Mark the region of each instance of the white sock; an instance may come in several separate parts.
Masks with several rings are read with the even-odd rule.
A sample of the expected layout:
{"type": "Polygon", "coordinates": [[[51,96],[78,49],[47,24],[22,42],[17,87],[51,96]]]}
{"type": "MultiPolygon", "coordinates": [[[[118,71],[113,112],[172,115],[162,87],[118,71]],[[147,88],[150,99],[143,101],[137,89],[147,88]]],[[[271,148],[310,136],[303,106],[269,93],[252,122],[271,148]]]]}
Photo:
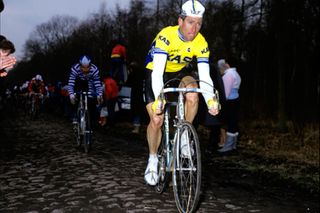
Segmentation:
{"type": "Polygon", "coordinates": [[[157,154],[149,154],[149,161],[150,161],[154,162],[158,160],[157,158],[157,154]]]}

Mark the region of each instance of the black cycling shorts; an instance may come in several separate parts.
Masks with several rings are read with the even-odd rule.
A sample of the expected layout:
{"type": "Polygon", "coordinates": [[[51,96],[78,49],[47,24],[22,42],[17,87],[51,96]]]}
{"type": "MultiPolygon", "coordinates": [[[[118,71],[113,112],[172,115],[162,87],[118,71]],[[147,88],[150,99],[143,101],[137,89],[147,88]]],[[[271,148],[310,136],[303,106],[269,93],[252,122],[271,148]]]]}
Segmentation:
{"type": "MultiPolygon", "coordinates": [[[[166,87],[184,87],[181,82],[181,78],[182,79],[187,76],[191,76],[195,83],[196,80],[194,79],[198,79],[197,74],[194,72],[190,72],[182,70],[183,71],[175,72],[165,72],[163,78],[165,88],[166,87]]],[[[145,98],[146,104],[150,103],[155,101],[155,99],[152,88],[152,80],[151,76],[152,70],[148,69],[146,69],[145,89],[145,98]]]]}

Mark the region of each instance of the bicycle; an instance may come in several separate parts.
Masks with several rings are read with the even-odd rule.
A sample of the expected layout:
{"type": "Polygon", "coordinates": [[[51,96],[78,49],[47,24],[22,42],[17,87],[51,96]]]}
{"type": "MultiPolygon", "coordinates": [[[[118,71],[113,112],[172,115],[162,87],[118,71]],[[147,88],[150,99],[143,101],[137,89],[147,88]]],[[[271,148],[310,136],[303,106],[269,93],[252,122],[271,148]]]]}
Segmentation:
{"type": "Polygon", "coordinates": [[[30,93],[29,108],[29,113],[31,120],[35,120],[35,119],[39,114],[40,110],[40,106],[42,102],[43,96],[41,93],[30,93]]]}
{"type": "Polygon", "coordinates": [[[76,117],[76,122],[73,123],[73,128],[76,140],[76,145],[79,149],[83,142],[85,154],[86,153],[88,153],[91,148],[92,142],[92,138],[93,132],[91,126],[90,113],[88,109],[88,95],[92,94],[90,92],[78,92],[74,94],[79,96],[79,100],[76,117]]]}
{"type": "Polygon", "coordinates": [[[158,182],[155,187],[155,189],[158,193],[162,193],[169,181],[168,173],[172,172],[172,176],[173,188],[176,205],[180,213],[181,212],[192,212],[196,209],[199,199],[201,183],[201,156],[199,140],[197,133],[192,124],[185,120],[184,101],[184,93],[193,92],[210,94],[209,95],[216,98],[219,103],[219,96],[217,90],[213,89],[216,92],[211,92],[198,88],[180,88],[171,87],[162,89],[161,95],[163,99],[166,93],[178,93],[178,101],[174,102],[167,102],[164,109],[164,122],[162,128],[162,140],[157,154],[158,156],[158,182]],[[181,139],[183,135],[184,132],[187,142],[187,156],[182,153],[181,139]],[[175,116],[170,123],[170,110],[173,106],[176,110],[175,116]],[[173,135],[170,131],[170,126],[173,126],[173,135]]]}

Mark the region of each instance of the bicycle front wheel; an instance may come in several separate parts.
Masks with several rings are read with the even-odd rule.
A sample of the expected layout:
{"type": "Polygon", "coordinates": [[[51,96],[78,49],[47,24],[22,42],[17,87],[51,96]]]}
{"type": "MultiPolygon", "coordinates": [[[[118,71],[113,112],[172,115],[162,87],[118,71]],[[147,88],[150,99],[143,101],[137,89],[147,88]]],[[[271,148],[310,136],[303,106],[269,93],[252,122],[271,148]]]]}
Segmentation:
{"type": "Polygon", "coordinates": [[[35,100],[33,97],[30,104],[30,114],[29,112],[31,120],[35,120],[36,114],[36,105],[35,100]]]}
{"type": "Polygon", "coordinates": [[[85,111],[83,119],[81,122],[83,122],[83,131],[84,129],[83,139],[84,149],[85,153],[88,153],[91,147],[92,133],[91,127],[90,116],[88,111],[85,111]]]}
{"type": "Polygon", "coordinates": [[[82,136],[81,133],[81,128],[79,118],[81,114],[81,112],[80,110],[77,114],[78,118],[77,116],[77,122],[73,122],[73,128],[74,136],[76,143],[76,148],[79,148],[81,145],[82,136]]]}
{"type": "Polygon", "coordinates": [[[188,122],[184,122],[178,127],[175,138],[175,153],[173,171],[172,177],[173,181],[173,189],[177,207],[180,212],[192,212],[196,209],[199,199],[200,190],[201,182],[201,155],[199,141],[197,133],[193,126],[188,122]],[[180,140],[184,140],[183,142],[180,140]]]}

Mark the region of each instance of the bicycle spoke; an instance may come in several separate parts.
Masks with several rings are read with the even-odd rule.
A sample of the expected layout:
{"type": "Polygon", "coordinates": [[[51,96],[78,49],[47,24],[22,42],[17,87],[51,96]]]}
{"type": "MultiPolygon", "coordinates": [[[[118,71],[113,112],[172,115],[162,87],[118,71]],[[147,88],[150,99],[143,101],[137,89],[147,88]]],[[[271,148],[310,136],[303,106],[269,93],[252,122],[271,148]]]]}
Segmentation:
{"type": "Polygon", "coordinates": [[[91,137],[92,133],[91,130],[90,119],[89,112],[87,111],[84,112],[83,125],[84,125],[83,128],[83,141],[85,153],[88,153],[90,148],[91,142],[91,137]]]}
{"type": "Polygon", "coordinates": [[[173,175],[175,199],[176,199],[177,206],[180,212],[191,212],[195,209],[198,202],[200,190],[201,180],[201,162],[200,149],[199,144],[198,137],[195,130],[191,124],[186,122],[181,125],[180,130],[180,134],[185,130],[187,131],[188,147],[187,146],[189,155],[183,155],[182,151],[182,146],[180,142],[181,138],[181,134],[178,138],[175,149],[175,158],[173,175]]]}

